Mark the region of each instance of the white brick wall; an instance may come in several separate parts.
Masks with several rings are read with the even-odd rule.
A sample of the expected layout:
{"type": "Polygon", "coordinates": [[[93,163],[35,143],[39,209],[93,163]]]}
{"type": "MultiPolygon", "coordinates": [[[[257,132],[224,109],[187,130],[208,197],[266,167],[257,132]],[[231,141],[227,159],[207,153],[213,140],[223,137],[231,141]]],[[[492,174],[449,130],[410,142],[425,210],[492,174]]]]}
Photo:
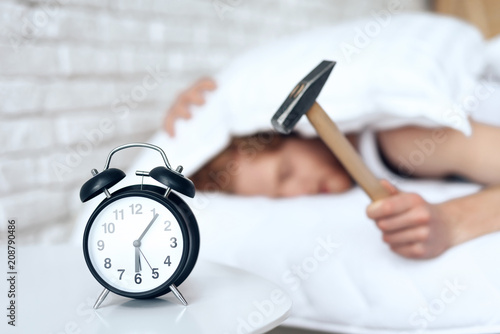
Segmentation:
{"type": "MultiPolygon", "coordinates": [[[[200,76],[213,74],[239,52],[282,35],[363,15],[385,8],[390,0],[112,0],[2,0],[0,5],[0,231],[3,243],[7,218],[18,218],[19,237],[23,243],[48,243],[65,241],[72,227],[72,215],[79,208],[78,192],[80,187],[90,176],[90,168],[101,168],[109,151],[114,147],[127,142],[144,140],[158,128],[164,113],[178,91],[200,76]],[[155,82],[151,76],[151,71],[157,72],[155,82]]],[[[426,10],[425,0],[401,0],[404,10],[426,10]]],[[[135,153],[127,153],[118,166],[124,169],[135,153]]]]}

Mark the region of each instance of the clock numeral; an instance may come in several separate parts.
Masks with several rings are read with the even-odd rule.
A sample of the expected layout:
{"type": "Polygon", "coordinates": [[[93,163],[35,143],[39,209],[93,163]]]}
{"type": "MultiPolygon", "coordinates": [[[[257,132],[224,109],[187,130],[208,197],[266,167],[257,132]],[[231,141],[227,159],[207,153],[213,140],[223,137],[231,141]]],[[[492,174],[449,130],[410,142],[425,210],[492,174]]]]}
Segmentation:
{"type": "Polygon", "coordinates": [[[114,210],[113,212],[115,215],[115,220],[121,219],[122,221],[124,218],[124,211],[123,209],[121,210],[114,210]]]}
{"type": "Polygon", "coordinates": [[[163,223],[167,225],[164,230],[165,231],[171,231],[170,226],[171,226],[171,222],[170,221],[166,221],[163,223]]]}
{"type": "Polygon", "coordinates": [[[139,273],[138,272],[135,276],[135,283],[137,284],[141,284],[142,282],[141,274],[139,273]]]}
{"type": "Polygon", "coordinates": [[[164,262],[165,265],[166,263],[169,267],[171,265],[170,256],[167,256],[164,262]]]}
{"type": "Polygon", "coordinates": [[[152,268],[152,277],[153,279],[157,279],[159,277],[158,268],[152,268]]]}
{"type": "Polygon", "coordinates": [[[123,273],[125,272],[125,269],[119,269],[116,271],[121,272],[119,276],[119,280],[122,280],[123,273]]]}
{"type": "Polygon", "coordinates": [[[102,224],[102,225],[104,229],[104,233],[109,233],[111,234],[115,232],[115,227],[114,223],[109,223],[107,224],[106,223],[102,224]]]}
{"type": "Polygon", "coordinates": [[[173,242],[169,245],[173,248],[176,248],[177,246],[177,239],[175,237],[171,237],[173,238],[170,238],[170,241],[173,242]]]}
{"type": "Polygon", "coordinates": [[[104,266],[106,269],[110,269],[111,267],[111,260],[110,258],[106,258],[104,262],[104,266]]]}
{"type": "Polygon", "coordinates": [[[97,243],[98,249],[100,251],[102,251],[104,248],[104,242],[103,240],[99,240],[97,243]]]}
{"type": "Polygon", "coordinates": [[[154,207],[151,211],[153,212],[153,216],[157,215],[156,214],[156,211],[154,207]]]}
{"type": "Polygon", "coordinates": [[[133,204],[129,206],[131,209],[131,211],[132,215],[137,214],[142,214],[142,205],[140,204],[135,204],[135,207],[134,204],[133,204]]]}

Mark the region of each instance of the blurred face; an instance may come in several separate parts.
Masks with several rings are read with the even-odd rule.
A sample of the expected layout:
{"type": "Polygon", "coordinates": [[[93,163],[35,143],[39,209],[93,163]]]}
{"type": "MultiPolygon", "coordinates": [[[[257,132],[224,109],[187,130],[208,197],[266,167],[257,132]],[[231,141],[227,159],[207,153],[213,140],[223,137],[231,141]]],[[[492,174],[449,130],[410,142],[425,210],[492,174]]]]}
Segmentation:
{"type": "Polygon", "coordinates": [[[326,193],[339,193],[347,190],[352,187],[352,182],[346,171],[323,143],[317,139],[290,138],[286,140],[278,150],[271,152],[264,152],[255,156],[249,157],[242,154],[238,155],[239,171],[234,177],[234,187],[235,193],[243,195],[262,195],[272,197],[287,197],[326,193]]]}

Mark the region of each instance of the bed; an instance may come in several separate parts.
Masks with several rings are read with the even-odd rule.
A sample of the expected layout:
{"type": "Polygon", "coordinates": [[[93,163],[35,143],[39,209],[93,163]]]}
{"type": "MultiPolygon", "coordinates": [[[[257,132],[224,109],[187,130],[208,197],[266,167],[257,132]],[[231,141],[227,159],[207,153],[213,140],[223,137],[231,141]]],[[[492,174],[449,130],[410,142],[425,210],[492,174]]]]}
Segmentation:
{"type": "MultiPolygon", "coordinates": [[[[405,259],[391,252],[382,241],[380,232],[364,213],[370,199],[359,189],[355,188],[342,195],[322,195],[284,199],[236,196],[201,192],[192,200],[187,200],[199,221],[202,238],[201,258],[238,267],[262,276],[278,284],[292,296],[295,305],[286,326],[344,333],[500,333],[500,272],[500,233],[490,234],[453,248],[436,259],[421,261],[405,259]]],[[[179,122],[175,139],[160,131],[149,141],[164,149],[174,165],[182,164],[187,174],[192,173],[226,145],[232,135],[243,135],[270,129],[270,117],[298,80],[325,57],[339,62],[318,101],[345,132],[370,132],[410,124],[430,127],[449,126],[469,135],[468,116],[500,125],[500,118],[495,112],[500,105],[494,60],[489,55],[499,46],[497,41],[486,43],[475,28],[457,20],[425,14],[391,16],[386,26],[372,18],[321,29],[288,38],[254,50],[238,58],[216,77],[220,88],[208,97],[206,105],[195,108],[193,120],[179,122]],[[363,48],[355,43],[363,32],[371,40],[363,48]],[[490,94],[480,100],[474,93],[480,86],[490,94]],[[371,37],[367,34],[377,21],[381,31],[371,37]],[[357,47],[359,52],[347,53],[342,43],[357,47]],[[478,101],[473,106],[466,102],[475,97],[478,101]]],[[[401,190],[419,192],[427,201],[436,202],[478,191],[479,186],[473,184],[400,179],[383,168],[373,153],[373,143],[367,134],[367,142],[361,153],[378,177],[390,178],[401,190]]],[[[151,168],[161,164],[156,155],[145,152],[135,161],[122,184],[138,182],[132,175],[134,170],[151,168]]],[[[74,235],[74,242],[79,243],[86,215],[102,198],[97,198],[87,204],[74,235]]],[[[298,123],[298,131],[305,136],[314,136],[314,131],[306,121],[298,123]]]]}

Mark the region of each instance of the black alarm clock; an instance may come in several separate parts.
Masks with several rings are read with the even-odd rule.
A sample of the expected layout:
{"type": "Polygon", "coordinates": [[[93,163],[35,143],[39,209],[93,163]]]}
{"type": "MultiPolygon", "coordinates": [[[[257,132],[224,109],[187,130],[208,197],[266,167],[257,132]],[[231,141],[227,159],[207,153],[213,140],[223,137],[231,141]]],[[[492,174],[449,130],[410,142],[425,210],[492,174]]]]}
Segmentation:
{"type": "Polygon", "coordinates": [[[97,207],[88,220],[83,237],[83,251],[86,263],[91,273],[104,288],[93,308],[98,308],[110,291],[126,297],[142,299],[159,297],[171,291],[184,305],[188,305],[178,288],[193,270],[199,253],[200,241],[198,224],[192,211],[176,192],[192,198],[195,194],[195,188],[192,181],[182,175],[182,166],[172,169],[163,150],[157,146],[145,143],[132,143],[117,147],[109,153],[103,171],[92,170],[93,177],[84,184],[80,191],[80,200],[85,202],[104,192],[106,197],[97,207]],[[143,184],[128,186],[110,193],[109,189],[118,183],[125,177],[125,173],[118,169],[109,167],[112,155],[121,150],[135,147],[153,149],[160,153],[166,166],[157,166],[150,171],[137,171],[136,175],[142,178],[150,177],[159,182],[162,186],[143,184]]]}

